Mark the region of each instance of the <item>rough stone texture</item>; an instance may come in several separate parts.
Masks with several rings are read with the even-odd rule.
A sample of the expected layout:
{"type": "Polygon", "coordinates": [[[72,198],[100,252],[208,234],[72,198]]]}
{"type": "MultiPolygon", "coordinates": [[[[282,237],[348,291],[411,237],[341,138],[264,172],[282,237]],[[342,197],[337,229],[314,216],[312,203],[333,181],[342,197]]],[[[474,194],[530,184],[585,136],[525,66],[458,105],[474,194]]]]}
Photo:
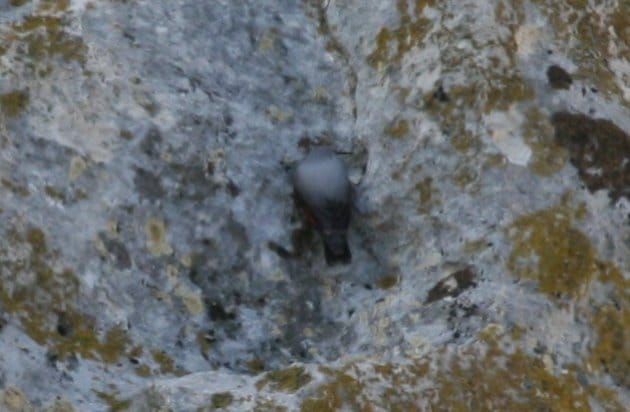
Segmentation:
{"type": "Polygon", "coordinates": [[[628,1],[449,1],[246,1],[146,0],[112,1],[50,0],[0,1],[0,174],[0,401],[6,410],[94,411],[327,410],[621,410],[630,403],[630,82],[628,1]],[[318,237],[303,225],[292,204],[288,168],[315,143],[331,144],[343,152],[357,186],[357,209],[348,235],[354,261],[347,267],[327,268],[318,237]]]}

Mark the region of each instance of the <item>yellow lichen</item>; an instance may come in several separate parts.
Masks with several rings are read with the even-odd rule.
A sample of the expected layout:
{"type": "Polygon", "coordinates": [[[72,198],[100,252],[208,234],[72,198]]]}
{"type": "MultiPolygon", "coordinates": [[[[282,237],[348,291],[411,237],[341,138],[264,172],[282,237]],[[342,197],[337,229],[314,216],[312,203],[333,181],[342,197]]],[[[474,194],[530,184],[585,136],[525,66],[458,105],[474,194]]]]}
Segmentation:
{"type": "Polygon", "coordinates": [[[426,177],[421,181],[416,184],[415,188],[418,194],[419,200],[417,211],[422,214],[428,213],[435,205],[439,204],[439,199],[435,196],[438,192],[433,185],[433,179],[430,177],[426,177]]]}
{"type": "Polygon", "coordinates": [[[218,409],[224,408],[230,405],[234,401],[234,396],[229,392],[219,392],[221,393],[216,393],[212,395],[211,399],[211,403],[213,408],[218,409]]]}
{"type": "Polygon", "coordinates": [[[166,228],[164,222],[160,219],[156,217],[150,217],[145,224],[145,232],[147,240],[147,248],[151,254],[156,255],[154,256],[170,255],[173,251],[167,240],[166,233],[166,228]]]}
{"type": "Polygon", "coordinates": [[[30,192],[27,187],[22,186],[15,183],[8,179],[4,178],[0,178],[0,183],[3,187],[7,189],[13,193],[22,196],[27,196],[31,193],[30,192]]]}
{"type": "Polygon", "coordinates": [[[72,354],[109,363],[114,363],[125,354],[129,341],[125,331],[118,327],[111,327],[101,337],[97,332],[96,323],[93,318],[78,311],[75,305],[79,295],[80,285],[75,273],[69,268],[58,269],[58,252],[50,250],[44,231],[38,228],[31,228],[22,232],[12,228],[6,235],[11,244],[8,250],[0,249],[0,258],[3,262],[3,269],[0,273],[0,303],[5,311],[16,316],[26,334],[39,344],[48,347],[51,355],[62,360],[72,354]],[[17,253],[25,258],[15,259],[10,258],[17,253]]]}
{"type": "Polygon", "coordinates": [[[367,397],[366,387],[364,383],[348,374],[343,372],[335,372],[331,381],[320,386],[317,390],[316,396],[307,398],[302,401],[300,412],[334,411],[347,409],[359,412],[370,412],[374,411],[367,397]]]}
{"type": "Polygon", "coordinates": [[[258,390],[259,390],[268,385],[270,386],[272,390],[288,392],[291,393],[296,391],[311,381],[311,376],[303,367],[297,366],[293,366],[288,368],[269,372],[255,384],[258,390]]]}
{"type": "Polygon", "coordinates": [[[6,40],[13,42],[19,42],[24,44],[26,50],[25,56],[37,63],[43,63],[48,59],[55,57],[59,57],[68,62],[75,61],[84,66],[86,59],[87,47],[80,37],[72,35],[66,32],[64,28],[65,21],[60,17],[42,14],[28,15],[23,21],[12,25],[13,32],[5,36],[6,40]]]}
{"type": "Polygon", "coordinates": [[[384,132],[391,137],[396,138],[401,138],[405,136],[409,133],[410,129],[408,121],[404,119],[397,118],[392,121],[385,127],[384,132]]]}
{"type": "Polygon", "coordinates": [[[401,60],[412,48],[421,46],[424,38],[431,28],[431,21],[424,17],[423,13],[424,7],[434,2],[426,0],[420,0],[414,1],[412,7],[407,0],[397,0],[396,4],[400,17],[400,22],[398,27],[392,29],[384,27],[380,29],[375,38],[375,47],[371,53],[367,56],[367,61],[369,65],[375,68],[380,68],[385,65],[399,63],[401,60]]]}
{"type": "Polygon", "coordinates": [[[8,387],[2,391],[1,396],[1,404],[7,411],[12,412],[27,412],[33,410],[31,405],[29,401],[21,390],[15,387],[8,387]]]}
{"type": "Polygon", "coordinates": [[[166,352],[159,350],[155,350],[151,353],[153,358],[159,365],[160,369],[160,373],[164,374],[169,373],[174,373],[177,371],[175,367],[174,361],[166,352]]]}
{"type": "Polygon", "coordinates": [[[584,287],[591,279],[596,271],[594,251],[588,238],[581,232],[571,225],[571,214],[564,208],[560,207],[537,212],[517,218],[510,226],[508,233],[513,242],[513,248],[508,260],[508,268],[517,276],[538,280],[539,291],[549,294],[566,293],[573,295],[579,295],[584,287]]]}
{"type": "MultiPolygon", "coordinates": [[[[580,0],[561,2],[550,0],[532,0],[547,17],[559,43],[566,45],[566,49],[561,51],[576,63],[577,69],[575,77],[596,85],[598,89],[607,96],[623,96],[616,81],[616,75],[611,69],[609,62],[616,58],[627,56],[630,49],[630,36],[627,0],[619,0],[616,8],[610,7],[602,7],[597,3],[580,0]]],[[[621,99],[622,104],[628,104],[626,99],[621,99]]]]}
{"type": "Polygon", "coordinates": [[[21,113],[28,107],[29,101],[29,94],[28,90],[15,90],[10,92],[0,95],[0,107],[5,116],[10,117],[16,117],[21,113]]]}
{"type": "Polygon", "coordinates": [[[74,156],[70,161],[69,172],[68,172],[70,180],[75,180],[87,169],[87,165],[84,159],[78,156],[74,156]]]}
{"type": "Polygon", "coordinates": [[[399,277],[395,275],[388,275],[380,278],[376,281],[376,286],[381,289],[389,289],[395,286],[399,283],[399,277]]]}
{"type": "Polygon", "coordinates": [[[623,306],[605,305],[597,309],[592,317],[592,321],[597,337],[596,343],[592,349],[590,361],[593,366],[599,370],[608,373],[618,385],[626,388],[630,387],[630,309],[628,305],[630,302],[626,301],[623,306]]]}
{"type": "Polygon", "coordinates": [[[547,176],[558,172],[564,165],[568,157],[567,151],[562,148],[554,139],[554,129],[549,118],[539,109],[535,107],[531,107],[525,114],[525,122],[523,126],[523,136],[525,141],[532,151],[532,157],[528,165],[531,170],[540,175],[547,176]]]}
{"type": "Polygon", "coordinates": [[[313,394],[302,401],[301,412],[346,410],[361,411],[389,410],[393,411],[440,410],[457,412],[495,410],[519,412],[528,412],[532,410],[570,411],[591,411],[591,402],[608,410],[623,410],[614,392],[596,385],[583,386],[578,380],[578,372],[580,368],[567,366],[567,371],[558,375],[551,371],[542,356],[531,355],[518,348],[508,351],[503,349],[511,340],[512,335],[505,332],[501,326],[491,324],[480,333],[477,340],[460,347],[447,346],[421,359],[402,364],[390,363],[373,364],[371,371],[366,362],[359,365],[351,363],[339,369],[321,368],[322,372],[329,377],[316,387],[313,394]]]}
{"type": "Polygon", "coordinates": [[[109,393],[101,391],[94,390],[94,393],[104,402],[110,407],[109,412],[120,412],[127,411],[131,404],[131,400],[127,399],[120,399],[118,393],[109,393]]]}

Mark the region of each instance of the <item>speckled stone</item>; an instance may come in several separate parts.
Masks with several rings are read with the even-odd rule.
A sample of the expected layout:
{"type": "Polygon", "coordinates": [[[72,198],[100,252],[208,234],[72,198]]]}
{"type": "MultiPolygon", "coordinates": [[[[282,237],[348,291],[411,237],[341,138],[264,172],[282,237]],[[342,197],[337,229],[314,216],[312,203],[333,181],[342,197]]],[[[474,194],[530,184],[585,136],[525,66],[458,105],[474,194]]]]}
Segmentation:
{"type": "Polygon", "coordinates": [[[620,410],[629,403],[630,245],[629,152],[628,15],[621,0],[596,6],[584,1],[328,1],[246,0],[0,1],[0,63],[5,81],[0,87],[0,397],[6,410],[96,411],[321,410],[620,410]],[[304,225],[294,207],[289,176],[290,167],[318,143],[334,146],[349,169],[356,205],[348,237],[353,256],[352,265],[328,268],[317,235],[304,225]]]}

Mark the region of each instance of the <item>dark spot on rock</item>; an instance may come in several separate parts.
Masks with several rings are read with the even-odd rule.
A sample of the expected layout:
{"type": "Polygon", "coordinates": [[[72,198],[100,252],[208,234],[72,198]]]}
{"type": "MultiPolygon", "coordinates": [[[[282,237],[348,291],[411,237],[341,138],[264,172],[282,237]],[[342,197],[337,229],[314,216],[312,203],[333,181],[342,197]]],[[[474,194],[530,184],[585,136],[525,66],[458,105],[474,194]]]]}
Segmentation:
{"type": "Polygon", "coordinates": [[[478,313],[478,307],[476,304],[472,304],[468,306],[460,305],[459,307],[463,312],[463,317],[466,318],[470,317],[478,313]]]}
{"type": "Polygon", "coordinates": [[[594,87],[590,87],[592,88],[590,89],[592,93],[598,93],[598,89],[594,87]]]}
{"type": "Polygon", "coordinates": [[[242,296],[240,292],[236,291],[233,292],[234,300],[234,301],[236,305],[240,305],[242,302],[242,296]]]}
{"type": "Polygon", "coordinates": [[[272,251],[278,255],[280,257],[284,259],[288,259],[292,257],[293,255],[292,253],[281,245],[273,241],[268,241],[267,243],[267,247],[272,251]]]}
{"type": "Polygon", "coordinates": [[[466,268],[453,273],[442,279],[429,291],[425,304],[431,303],[435,301],[440,300],[447,296],[453,297],[457,296],[467,289],[476,286],[475,278],[475,274],[470,268],[466,268]]]}
{"type": "Polygon", "coordinates": [[[125,30],[124,32],[123,30],[123,37],[133,42],[135,41],[135,36],[134,36],[129,32],[125,30]]]}
{"type": "Polygon", "coordinates": [[[130,131],[126,129],[121,129],[119,133],[119,137],[125,140],[132,140],[133,138],[133,133],[130,131]]]}
{"type": "Polygon", "coordinates": [[[572,79],[568,72],[566,72],[561,66],[553,65],[548,68],[547,73],[547,77],[550,84],[554,89],[568,89],[572,83],[572,79]]]}
{"type": "Polygon", "coordinates": [[[215,170],[215,166],[213,162],[212,161],[208,161],[206,164],[206,173],[210,176],[212,176],[213,175],[215,170]]]}
{"type": "Polygon", "coordinates": [[[73,327],[70,320],[64,312],[58,314],[58,317],[56,330],[60,336],[67,337],[71,335],[73,330],[73,327]]]}
{"type": "Polygon", "coordinates": [[[293,231],[291,235],[291,239],[295,257],[296,256],[302,256],[306,250],[308,250],[310,245],[313,243],[314,235],[314,231],[310,229],[306,228],[298,228],[293,231]]]}
{"type": "Polygon", "coordinates": [[[433,98],[441,102],[445,103],[449,101],[449,97],[444,90],[442,85],[439,85],[435,92],[433,94],[433,98]]]}
{"type": "Polygon", "coordinates": [[[99,236],[111,258],[114,260],[114,263],[117,268],[122,270],[127,269],[131,267],[131,258],[127,249],[125,245],[119,240],[111,238],[104,233],[101,233],[99,236]]]}
{"type": "Polygon", "coordinates": [[[130,362],[131,363],[135,365],[138,365],[140,363],[139,359],[138,359],[134,357],[130,357],[128,358],[130,362]]]}
{"type": "Polygon", "coordinates": [[[603,189],[608,189],[610,198],[614,202],[621,197],[630,198],[630,136],[611,121],[604,119],[595,119],[585,115],[565,112],[557,112],[552,117],[552,123],[555,129],[555,140],[569,151],[569,158],[571,163],[578,171],[580,177],[591,192],[603,189]]]}
{"type": "Polygon", "coordinates": [[[216,321],[228,321],[236,319],[236,314],[227,312],[222,304],[218,302],[211,301],[207,303],[208,314],[211,320],[216,321]]]}
{"type": "Polygon", "coordinates": [[[55,368],[56,368],[56,364],[59,359],[59,356],[55,353],[50,351],[46,353],[46,358],[48,366],[55,368]]]}
{"type": "Polygon", "coordinates": [[[156,200],[164,197],[165,193],[164,189],[162,187],[161,182],[159,177],[144,169],[136,169],[136,173],[134,178],[134,182],[136,190],[143,196],[151,200],[156,200]]]}
{"type": "Polygon", "coordinates": [[[313,144],[312,140],[308,137],[304,136],[305,137],[301,137],[298,142],[298,147],[302,149],[309,149],[313,144]]]}
{"type": "Polygon", "coordinates": [[[589,382],[586,373],[580,370],[580,371],[577,372],[576,377],[577,380],[580,385],[585,388],[589,386],[589,382]]]}
{"type": "Polygon", "coordinates": [[[364,283],[364,288],[368,290],[372,290],[373,288],[373,286],[371,284],[367,283],[365,285],[364,283]]]}
{"type": "Polygon", "coordinates": [[[376,286],[381,289],[389,289],[395,286],[399,283],[399,277],[395,275],[388,275],[378,279],[376,282],[376,286]]]}
{"type": "Polygon", "coordinates": [[[225,113],[227,114],[224,114],[223,118],[225,125],[229,127],[230,126],[233,124],[233,118],[229,113],[225,113]]]}
{"type": "Polygon", "coordinates": [[[241,190],[240,189],[234,182],[230,180],[227,185],[227,189],[229,193],[232,197],[236,197],[240,194],[241,190]]]}
{"type": "Polygon", "coordinates": [[[148,130],[140,144],[141,149],[148,157],[153,158],[159,158],[160,152],[159,148],[162,141],[162,137],[158,128],[153,127],[148,130]]]}

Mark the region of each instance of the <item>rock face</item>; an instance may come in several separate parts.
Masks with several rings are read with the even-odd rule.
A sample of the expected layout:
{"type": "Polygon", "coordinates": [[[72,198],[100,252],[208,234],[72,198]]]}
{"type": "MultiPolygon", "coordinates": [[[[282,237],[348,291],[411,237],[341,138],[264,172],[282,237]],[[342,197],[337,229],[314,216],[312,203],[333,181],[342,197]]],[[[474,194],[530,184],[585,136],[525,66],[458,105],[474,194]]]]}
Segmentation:
{"type": "Polygon", "coordinates": [[[491,1],[244,1],[148,0],[88,2],[76,0],[0,1],[0,175],[0,410],[18,411],[392,410],[622,410],[630,401],[630,27],[627,2],[491,1]],[[294,209],[288,170],[314,144],[329,144],[344,152],[356,189],[357,209],[350,228],[351,266],[328,268],[316,234],[302,226],[294,209]]]}

